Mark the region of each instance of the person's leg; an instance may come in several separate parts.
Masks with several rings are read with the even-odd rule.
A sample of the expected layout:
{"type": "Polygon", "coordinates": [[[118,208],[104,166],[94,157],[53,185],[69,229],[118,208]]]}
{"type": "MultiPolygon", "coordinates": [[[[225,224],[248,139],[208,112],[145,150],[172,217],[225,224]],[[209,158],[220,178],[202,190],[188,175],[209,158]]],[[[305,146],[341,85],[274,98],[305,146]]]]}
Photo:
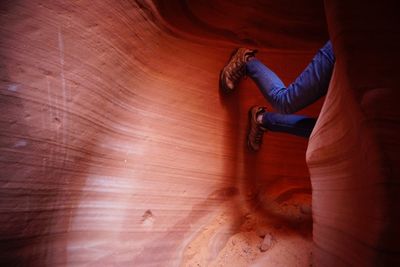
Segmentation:
{"type": "Polygon", "coordinates": [[[268,112],[265,107],[257,106],[253,106],[249,111],[247,139],[247,143],[248,147],[251,151],[257,151],[261,148],[263,137],[264,132],[270,130],[270,131],[281,132],[303,137],[308,138],[312,132],[315,125],[317,119],[306,116],[290,114],[282,114],[278,113],[268,112]]]}
{"type": "Polygon", "coordinates": [[[326,94],[329,84],[333,69],[335,58],[332,48],[331,42],[329,40],[322,49],[320,49],[311,62],[292,84],[285,88],[284,84],[276,74],[257,59],[255,58],[250,59],[246,64],[247,75],[254,80],[265,97],[275,109],[284,114],[288,114],[293,113],[311,104],[321,97],[326,94]]]}
{"type": "Polygon", "coordinates": [[[301,115],[289,114],[284,114],[269,112],[265,112],[262,116],[262,126],[268,130],[276,132],[281,132],[290,134],[302,137],[307,138],[309,137],[315,125],[317,119],[310,117],[301,115]]]}

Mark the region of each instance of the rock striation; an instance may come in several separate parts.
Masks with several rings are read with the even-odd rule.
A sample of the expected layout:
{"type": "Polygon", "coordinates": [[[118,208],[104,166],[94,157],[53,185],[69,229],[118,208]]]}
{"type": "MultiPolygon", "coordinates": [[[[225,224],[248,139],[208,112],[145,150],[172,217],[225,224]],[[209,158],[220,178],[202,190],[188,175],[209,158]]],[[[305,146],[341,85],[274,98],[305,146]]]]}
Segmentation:
{"type": "Polygon", "coordinates": [[[307,0],[295,1],[211,1],[179,0],[55,1],[17,0],[0,3],[0,207],[0,266],[250,266],[341,266],[397,265],[399,258],[399,214],[398,179],[399,175],[399,112],[396,103],[399,54],[398,18],[389,4],[325,1],[307,0]],[[316,116],[322,111],[310,141],[281,134],[267,133],[260,153],[249,153],[244,146],[248,108],[255,104],[268,105],[250,79],[242,81],[238,91],[229,96],[219,95],[218,75],[233,48],[240,46],[250,46],[260,50],[258,57],[275,71],[287,85],[302,71],[317,50],[328,38],[332,39],[337,61],[328,96],[300,113],[316,116]],[[266,252],[259,251],[267,234],[275,240],[266,252]]]}

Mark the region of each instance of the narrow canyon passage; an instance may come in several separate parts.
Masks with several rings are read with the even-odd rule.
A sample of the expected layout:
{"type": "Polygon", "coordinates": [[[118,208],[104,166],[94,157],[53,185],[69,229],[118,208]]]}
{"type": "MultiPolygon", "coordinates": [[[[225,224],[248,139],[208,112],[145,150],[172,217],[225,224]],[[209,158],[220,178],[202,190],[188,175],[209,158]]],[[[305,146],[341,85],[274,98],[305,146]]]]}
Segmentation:
{"type": "Polygon", "coordinates": [[[0,2],[0,82],[1,86],[0,189],[0,266],[310,266],[363,266],[398,263],[399,259],[398,230],[399,215],[387,211],[399,207],[398,180],[399,112],[394,102],[399,93],[394,78],[399,71],[395,66],[399,36],[391,6],[372,4],[363,8],[345,1],[273,1],[120,0],[116,1],[17,1],[0,2]],[[288,84],[305,68],[315,53],[330,37],[338,59],[328,95],[299,113],[320,117],[310,140],[277,133],[266,132],[262,151],[251,153],[246,149],[245,141],[248,109],[253,105],[260,104],[272,109],[250,79],[242,80],[236,93],[226,96],[218,91],[218,77],[232,50],[239,46],[258,48],[257,56],[288,84]],[[378,38],[363,43],[365,32],[378,38]],[[347,116],[338,116],[342,110],[347,116]]]}

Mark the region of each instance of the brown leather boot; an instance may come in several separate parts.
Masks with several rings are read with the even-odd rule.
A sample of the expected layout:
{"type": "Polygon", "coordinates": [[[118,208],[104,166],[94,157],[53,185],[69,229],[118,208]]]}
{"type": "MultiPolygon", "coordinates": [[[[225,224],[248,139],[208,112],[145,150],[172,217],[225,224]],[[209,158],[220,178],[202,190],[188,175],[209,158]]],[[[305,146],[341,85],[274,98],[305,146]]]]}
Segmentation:
{"type": "Polygon", "coordinates": [[[248,117],[248,129],[247,142],[248,148],[252,151],[258,151],[262,145],[263,135],[266,130],[257,120],[257,116],[266,112],[266,108],[259,106],[254,106],[249,110],[248,117]]]}
{"type": "Polygon", "coordinates": [[[257,50],[250,49],[246,48],[239,48],[234,50],[231,56],[229,61],[221,71],[220,74],[220,89],[225,93],[229,93],[235,90],[238,83],[245,74],[246,69],[245,65],[248,60],[252,57],[254,57],[257,50]]]}

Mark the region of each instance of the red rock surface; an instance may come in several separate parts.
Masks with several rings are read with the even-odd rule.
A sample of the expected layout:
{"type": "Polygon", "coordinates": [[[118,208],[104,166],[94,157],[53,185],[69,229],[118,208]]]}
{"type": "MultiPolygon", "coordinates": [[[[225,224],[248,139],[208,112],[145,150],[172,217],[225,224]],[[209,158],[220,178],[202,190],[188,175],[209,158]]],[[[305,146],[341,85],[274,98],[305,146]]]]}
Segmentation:
{"type": "Polygon", "coordinates": [[[400,266],[400,232],[398,227],[400,223],[400,198],[399,194],[400,160],[399,154],[400,112],[397,102],[400,96],[398,82],[400,53],[397,48],[400,43],[400,37],[398,29],[399,17],[395,12],[397,5],[393,2],[380,3],[373,1],[365,5],[357,2],[351,3],[344,1],[327,1],[326,7],[329,30],[337,58],[336,64],[331,84],[317,125],[313,132],[307,152],[307,161],[310,169],[313,192],[313,216],[314,262],[316,266],[400,266]]]}
{"type": "MultiPolygon", "coordinates": [[[[398,178],[399,114],[396,103],[399,54],[398,19],[392,13],[395,8],[381,4],[351,4],[344,1],[327,1],[325,10],[322,1],[177,1],[25,1],[0,2],[0,70],[1,80],[0,197],[0,262],[2,266],[144,266],[308,266],[311,261],[317,266],[363,266],[384,264],[393,265],[398,260],[399,220],[398,178]],[[252,104],[267,104],[250,80],[242,81],[236,94],[226,97],[218,93],[218,74],[234,46],[251,46],[260,49],[259,57],[288,84],[302,71],[318,48],[329,38],[325,20],[326,10],[328,27],[338,61],[329,93],[307,151],[307,160],[311,174],[311,183],[305,160],[307,140],[280,134],[266,133],[263,150],[256,154],[247,153],[244,143],[247,111],[252,104]],[[274,246],[262,253],[259,248],[266,233],[274,235],[274,246]],[[306,211],[311,203],[311,184],[313,193],[314,234],[311,241],[311,215],[306,211]]],[[[322,100],[300,113],[317,116],[322,105],[322,100]]]]}

